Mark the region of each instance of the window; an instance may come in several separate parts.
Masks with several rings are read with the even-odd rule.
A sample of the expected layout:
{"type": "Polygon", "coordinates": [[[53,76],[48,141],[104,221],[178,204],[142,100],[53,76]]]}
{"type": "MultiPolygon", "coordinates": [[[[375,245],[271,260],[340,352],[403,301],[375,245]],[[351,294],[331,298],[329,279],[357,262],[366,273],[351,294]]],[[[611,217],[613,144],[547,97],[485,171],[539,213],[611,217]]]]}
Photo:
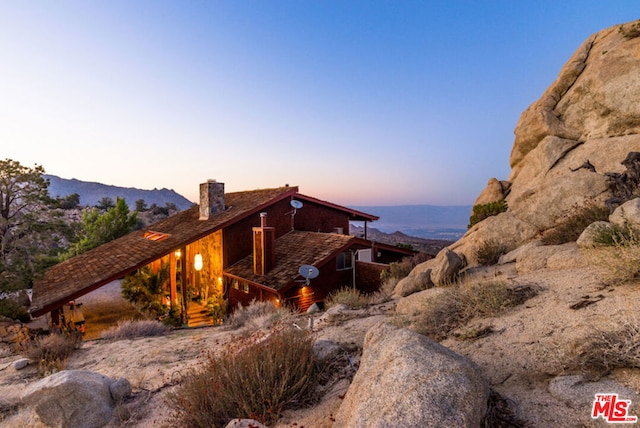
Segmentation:
{"type": "Polygon", "coordinates": [[[339,254],[336,259],[336,268],[337,270],[341,270],[350,269],[352,266],[352,256],[351,252],[344,252],[340,254],[339,254]]]}
{"type": "Polygon", "coordinates": [[[243,292],[248,294],[249,292],[249,284],[246,282],[242,282],[242,290],[243,292]]]}
{"type": "Polygon", "coordinates": [[[232,278],[232,286],[235,290],[239,290],[239,286],[238,281],[235,277],[233,280],[232,278]]]}

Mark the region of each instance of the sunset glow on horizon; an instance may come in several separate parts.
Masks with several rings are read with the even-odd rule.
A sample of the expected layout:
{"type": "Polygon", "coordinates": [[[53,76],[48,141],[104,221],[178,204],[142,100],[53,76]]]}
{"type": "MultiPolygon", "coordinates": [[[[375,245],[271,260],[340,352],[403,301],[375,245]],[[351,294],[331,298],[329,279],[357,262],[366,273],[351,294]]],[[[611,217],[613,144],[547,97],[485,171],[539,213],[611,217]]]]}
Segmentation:
{"type": "Polygon", "coordinates": [[[223,182],[228,192],[292,185],[299,186],[301,193],[348,206],[422,204],[443,205],[471,205],[491,177],[508,179],[513,130],[521,113],[549,87],[566,61],[588,36],[601,29],[640,18],[640,6],[634,1],[427,1],[226,1],[195,2],[131,0],[81,2],[76,1],[0,1],[0,155],[28,166],[42,165],[47,174],[126,187],[171,189],[196,202],[199,183],[212,179],[223,182]]]}

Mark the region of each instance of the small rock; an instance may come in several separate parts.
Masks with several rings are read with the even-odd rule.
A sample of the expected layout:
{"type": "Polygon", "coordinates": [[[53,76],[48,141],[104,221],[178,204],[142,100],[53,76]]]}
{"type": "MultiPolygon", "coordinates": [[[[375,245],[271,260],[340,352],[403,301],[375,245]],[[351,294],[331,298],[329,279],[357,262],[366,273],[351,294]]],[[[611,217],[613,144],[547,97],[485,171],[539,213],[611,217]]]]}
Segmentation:
{"type": "Polygon", "coordinates": [[[19,370],[23,369],[29,365],[30,364],[30,360],[26,358],[22,358],[14,362],[14,368],[15,370],[19,370]]]}

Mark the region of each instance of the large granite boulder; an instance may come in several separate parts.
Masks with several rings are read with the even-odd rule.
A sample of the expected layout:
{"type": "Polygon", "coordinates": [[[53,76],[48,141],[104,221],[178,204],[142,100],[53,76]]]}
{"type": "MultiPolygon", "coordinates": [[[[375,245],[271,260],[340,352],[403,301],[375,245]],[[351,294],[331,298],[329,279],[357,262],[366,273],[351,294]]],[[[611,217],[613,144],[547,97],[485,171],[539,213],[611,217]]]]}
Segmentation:
{"type": "Polygon", "coordinates": [[[486,412],[489,387],[472,362],[422,335],[384,323],[378,323],[366,335],[359,369],[335,417],[335,427],[479,427],[486,412]]]}
{"type": "Polygon", "coordinates": [[[131,386],[125,378],[115,379],[94,372],[83,370],[64,370],[43,379],[29,386],[24,392],[22,398],[23,403],[33,408],[45,425],[53,427],[97,428],[105,426],[111,419],[115,405],[131,393],[131,386]]]}
{"type": "Polygon", "coordinates": [[[448,248],[465,259],[470,267],[476,264],[475,253],[483,243],[491,240],[501,242],[509,252],[539,237],[564,219],[578,207],[591,203],[606,205],[612,209],[628,200],[640,196],[640,152],[640,123],[640,38],[634,29],[635,22],[611,27],[591,35],[577,50],[560,71],[557,78],[541,96],[523,112],[515,128],[515,138],[510,157],[511,171],[507,180],[491,179],[476,201],[479,204],[504,199],[508,206],[508,210],[478,222],[457,242],[448,248]]]}

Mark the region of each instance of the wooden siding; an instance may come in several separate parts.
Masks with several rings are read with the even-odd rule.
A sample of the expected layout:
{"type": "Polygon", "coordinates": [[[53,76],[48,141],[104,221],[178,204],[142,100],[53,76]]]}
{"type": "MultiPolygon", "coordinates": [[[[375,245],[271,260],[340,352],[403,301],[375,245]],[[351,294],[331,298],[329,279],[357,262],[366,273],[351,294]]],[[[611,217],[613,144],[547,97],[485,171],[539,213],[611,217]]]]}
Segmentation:
{"type": "Polygon", "coordinates": [[[339,211],[335,209],[308,201],[305,201],[303,207],[297,210],[294,221],[295,230],[330,233],[333,233],[336,228],[342,228],[344,234],[349,234],[349,218],[347,213],[339,211]]]}
{"type": "Polygon", "coordinates": [[[345,287],[352,286],[352,276],[353,274],[351,269],[340,270],[336,270],[336,259],[334,258],[319,269],[320,273],[316,279],[311,280],[309,286],[304,286],[304,283],[299,283],[299,285],[289,290],[285,293],[285,303],[289,304],[302,311],[306,311],[311,304],[326,299],[332,291],[345,287]]]}
{"type": "MultiPolygon", "coordinates": [[[[225,245],[224,264],[225,269],[253,252],[253,227],[259,227],[261,223],[259,213],[257,213],[229,226],[224,229],[224,241],[225,245]]],[[[276,239],[291,230],[291,217],[289,213],[292,209],[290,205],[290,198],[277,202],[262,210],[268,214],[267,219],[267,226],[275,228],[276,239]]]]}

